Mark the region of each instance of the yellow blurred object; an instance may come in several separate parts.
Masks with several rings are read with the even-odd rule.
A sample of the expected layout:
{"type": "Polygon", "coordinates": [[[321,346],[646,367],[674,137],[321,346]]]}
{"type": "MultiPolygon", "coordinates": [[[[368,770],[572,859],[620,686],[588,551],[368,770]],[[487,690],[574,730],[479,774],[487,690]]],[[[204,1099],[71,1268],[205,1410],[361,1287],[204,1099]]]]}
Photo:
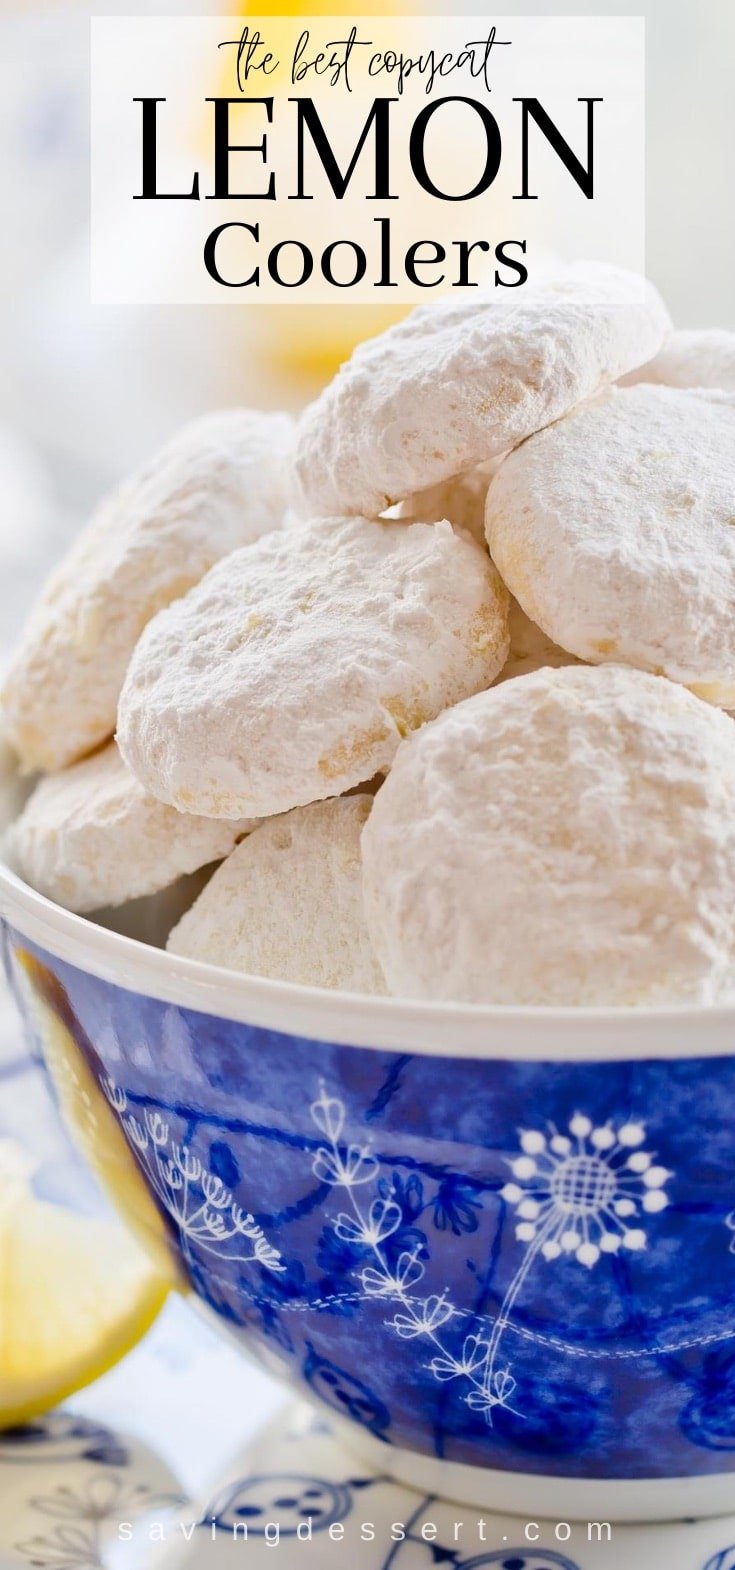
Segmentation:
{"type": "Polygon", "coordinates": [[[390,309],[376,305],[354,306],[341,304],[334,306],[271,306],[258,308],[258,322],[254,326],[254,336],[275,372],[290,372],[319,384],[328,382],[342,363],[349,358],[357,344],[380,333],[406,314],[407,307],[390,309]]]}
{"type": "Polygon", "coordinates": [[[28,951],[16,950],[14,956],[23,1003],[40,1039],[62,1112],[73,1138],[129,1225],[83,1216],[37,1198],[31,1187],[29,1165],[16,1143],[0,1140],[0,1429],[27,1421],[107,1371],[141,1339],[157,1316],[171,1286],[179,1285],[163,1222],[155,1208],[116,1119],[96,1083],[77,1039],[82,1033],[63,989],[54,974],[28,951]]]}
{"type": "Polygon", "coordinates": [[[83,1217],[36,1198],[22,1173],[18,1148],[8,1141],[0,1144],[0,1429],[19,1425],[45,1411],[108,1370],[140,1340],[155,1319],[166,1297],[167,1287],[152,1270],[145,1255],[116,1223],[106,1223],[83,1217]]]}
{"type": "Polygon", "coordinates": [[[186,1287],[177,1272],[163,1220],[147,1188],[116,1117],[97,1084],[85,1058],[79,1041],[83,1034],[65,992],[54,974],[27,950],[16,950],[14,955],[22,988],[22,997],[41,1042],[45,1063],[55,1088],[60,1109],[76,1148],[81,1152],[134,1238],[146,1253],[157,1276],[170,1287],[186,1287]]]}
{"type": "MultiPolygon", "coordinates": [[[[236,6],[236,13],[242,16],[279,16],[310,15],[345,16],[353,18],[364,13],[358,7],[337,3],[337,0],[322,0],[322,3],[294,4],[283,0],[279,3],[271,4],[267,3],[261,4],[256,0],[254,4],[236,6]]],[[[393,5],[378,3],[371,6],[369,15],[393,15],[393,5]]],[[[411,6],[406,6],[401,14],[408,14],[411,10],[411,6]]]]}
{"type": "MultiPolygon", "coordinates": [[[[292,371],[305,378],[326,383],[362,340],[377,335],[406,314],[407,307],[392,307],[380,304],[356,306],[339,302],[332,306],[296,305],[259,307],[254,334],[275,371],[292,371]]],[[[240,5],[237,13],[242,16],[274,16],[315,15],[344,16],[352,22],[359,11],[335,0],[303,6],[292,3],[260,4],[256,1],[252,6],[240,5]]],[[[373,15],[392,15],[393,7],[386,3],[379,3],[369,8],[373,15]]],[[[409,14],[412,9],[408,4],[401,14],[409,14]]]]}

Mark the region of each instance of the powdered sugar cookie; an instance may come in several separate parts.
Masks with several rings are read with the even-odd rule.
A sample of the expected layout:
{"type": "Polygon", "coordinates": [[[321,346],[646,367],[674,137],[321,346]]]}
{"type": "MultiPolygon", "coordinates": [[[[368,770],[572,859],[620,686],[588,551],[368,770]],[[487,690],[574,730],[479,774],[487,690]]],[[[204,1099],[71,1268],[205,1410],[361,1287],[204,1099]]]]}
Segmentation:
{"type": "Polygon", "coordinates": [[[372,806],[372,797],[360,794],[313,804],[267,821],[244,842],[216,872],[202,894],[172,933],[167,946],[171,952],[239,971],[295,983],[366,993],[385,992],[384,982],[368,937],[363,907],[360,834],[372,806]]]}
{"type": "Polygon", "coordinates": [[[486,527],[491,553],[504,579],[529,616],[555,641],[587,662],[618,661],[666,675],[723,707],[735,707],[735,402],[726,394],[643,386],[609,392],[528,441],[507,459],[487,495],[486,527]]]}
{"type": "Polygon", "coordinates": [[[638,370],[623,378],[623,385],[635,385],[641,382],[688,388],[717,389],[735,394],[735,333],[717,329],[681,331],[674,333],[656,357],[638,370]]]}
{"type": "Polygon", "coordinates": [[[498,678],[499,682],[528,674],[545,667],[559,668],[578,663],[575,657],[558,646],[537,626],[528,618],[517,601],[511,598],[509,616],[510,648],[507,662],[498,678]]]}
{"type": "Polygon", "coordinates": [[[113,742],[100,752],[39,783],[9,834],[10,857],[21,875],[35,890],[71,910],[85,912],[122,903],[163,890],[181,877],[228,855],[240,837],[255,825],[249,822],[225,823],[182,815],[148,795],[126,768],[113,742]]]}
{"type": "Polygon", "coordinates": [[[513,303],[482,300],[441,302],[418,309],[384,333],[363,343],[300,421],[295,468],[303,515],[333,512],[380,514],[394,503],[497,456],[657,352],[670,329],[669,317],[657,293],[637,276],[595,264],[566,270],[554,283],[523,292],[513,303]]]}
{"type": "Polygon", "coordinates": [[[639,1005],[685,1002],[708,1004],[735,998],[735,726],[732,719],[667,680],[624,667],[577,667],[535,673],[500,685],[450,710],[402,746],[362,835],[367,926],[391,992],[416,998],[522,1005],[639,1005]]]}
{"type": "Polygon", "coordinates": [[[469,533],[484,550],[486,546],[484,523],[485,505],[489,485],[503,460],[502,456],[486,464],[433,486],[428,487],[403,501],[397,509],[397,517],[409,521],[438,521],[446,518],[456,530],[469,533]]]}
{"type": "Polygon", "coordinates": [[[288,415],[232,409],[205,416],[186,427],[101,506],[68,555],[52,575],[35,608],[5,682],[4,706],[11,737],[26,767],[54,771],[97,747],[114,732],[117,701],[127,664],[139,635],[152,616],[198,581],[219,558],[280,524],[287,500],[294,423],[288,415]]]}
{"type": "Polygon", "coordinates": [[[17,757],[9,742],[1,713],[0,714],[0,854],[4,851],[7,826],[11,823],[21,809],[27,797],[30,786],[28,780],[20,777],[17,757]]]}
{"type": "Polygon", "coordinates": [[[161,614],[146,630],[133,656],[120,702],[119,739],[124,757],[143,784],[161,799],[182,810],[217,817],[266,816],[344,792],[388,767],[402,736],[453,703],[490,684],[503,665],[508,650],[507,594],[486,554],[446,523],[416,524],[350,518],[321,520],[267,537],[221,562],[194,591],[161,614]]]}

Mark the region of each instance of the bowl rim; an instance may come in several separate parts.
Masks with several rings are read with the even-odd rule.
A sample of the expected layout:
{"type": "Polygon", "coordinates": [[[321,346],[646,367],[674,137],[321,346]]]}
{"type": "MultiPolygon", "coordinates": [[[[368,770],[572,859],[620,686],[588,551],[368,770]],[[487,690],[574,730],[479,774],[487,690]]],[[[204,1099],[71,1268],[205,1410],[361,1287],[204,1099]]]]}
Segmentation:
{"type": "Polygon", "coordinates": [[[0,918],[15,932],[75,968],[131,992],[181,1008],[288,1035],[380,1051],[395,1050],[446,1058],[583,1062],[731,1056],[735,1053],[735,1006],[690,1007],[553,1008],[423,1002],[332,991],[235,973],[220,967],[171,954],[92,923],[88,918],[69,912],[32,889],[0,859],[0,918]]]}

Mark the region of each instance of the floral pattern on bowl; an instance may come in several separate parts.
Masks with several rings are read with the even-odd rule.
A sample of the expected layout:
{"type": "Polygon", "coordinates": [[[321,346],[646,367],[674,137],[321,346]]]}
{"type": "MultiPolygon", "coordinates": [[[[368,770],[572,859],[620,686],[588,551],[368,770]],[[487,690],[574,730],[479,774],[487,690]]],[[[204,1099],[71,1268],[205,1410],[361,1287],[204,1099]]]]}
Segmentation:
{"type": "Polygon", "coordinates": [[[178,1265],[199,1297],[258,1356],[329,1409],[401,1449],[501,1471],[588,1479],[697,1477],[735,1470],[735,1057],[571,1063],[441,1057],[346,1046],[241,1024],[138,995],[83,972],[9,934],[10,968],[28,1020],[41,1047],[50,1022],[63,1030],[124,1137],[124,1159],[142,1179],[178,1265]]]}

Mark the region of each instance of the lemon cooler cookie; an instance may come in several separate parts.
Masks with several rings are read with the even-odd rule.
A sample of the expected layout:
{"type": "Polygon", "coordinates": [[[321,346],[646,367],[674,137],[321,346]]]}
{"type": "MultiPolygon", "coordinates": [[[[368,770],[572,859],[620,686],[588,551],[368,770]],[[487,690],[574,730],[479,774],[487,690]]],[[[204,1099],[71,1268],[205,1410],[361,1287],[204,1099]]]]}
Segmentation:
{"type": "Polygon", "coordinates": [[[32,612],[4,683],[3,703],[9,735],[25,767],[49,772],[62,768],[106,742],[114,732],[117,704],[127,664],[140,634],[153,615],[196,583],[219,558],[281,524],[287,504],[294,423],[289,416],[232,408],[197,419],[183,429],[100,506],[63,561],[51,575],[32,612]]]}
{"type": "Polygon", "coordinates": [[[331,512],[379,514],[400,500],[496,457],[656,353],[671,329],[668,314],[655,289],[639,276],[597,264],[568,268],[551,284],[523,291],[518,300],[445,301],[419,308],[386,332],[361,344],[300,421],[294,466],[303,515],[331,512]]]}
{"type": "Polygon", "coordinates": [[[666,675],[725,708],[735,707],[735,402],[725,394],[644,385],[612,390],[532,438],[506,460],[487,494],[486,523],[489,548],[504,580],[530,618],[556,643],[586,662],[615,661],[666,675]]]}
{"type": "Polygon", "coordinates": [[[114,742],[98,753],[40,781],[10,833],[8,850],[19,872],[37,891],[69,909],[81,913],[121,904],[166,889],[180,878],[228,855],[242,835],[254,826],[251,822],[225,823],[181,815],[145,792],[126,767],[114,742]]]}
{"type": "Polygon", "coordinates": [[[673,334],[656,357],[638,370],[623,378],[624,386],[642,382],[689,388],[701,387],[735,393],[735,332],[712,328],[708,329],[678,331],[673,334]]]}
{"type": "Polygon", "coordinates": [[[146,789],[180,810],[223,818],[267,816],[345,792],[387,768],[403,735],[462,698],[491,684],[505,662],[508,648],[508,596],[487,554],[448,525],[335,518],[272,534],[223,561],[187,596],[159,615],[147,628],[133,656],[119,706],[119,740],[125,759],[146,789]]]}
{"type": "Polygon", "coordinates": [[[296,983],[363,993],[380,993],[386,988],[369,940],[363,907],[360,833],[372,807],[372,796],[358,794],[308,805],[264,822],[223,864],[168,939],[169,951],[236,970],[296,983]]]}
{"type": "Polygon", "coordinates": [[[508,681],[455,707],[403,744],[362,834],[367,925],[391,993],[418,999],[549,1006],[703,1004],[735,1000],[735,722],[666,679],[612,665],[544,670],[508,681]]]}

